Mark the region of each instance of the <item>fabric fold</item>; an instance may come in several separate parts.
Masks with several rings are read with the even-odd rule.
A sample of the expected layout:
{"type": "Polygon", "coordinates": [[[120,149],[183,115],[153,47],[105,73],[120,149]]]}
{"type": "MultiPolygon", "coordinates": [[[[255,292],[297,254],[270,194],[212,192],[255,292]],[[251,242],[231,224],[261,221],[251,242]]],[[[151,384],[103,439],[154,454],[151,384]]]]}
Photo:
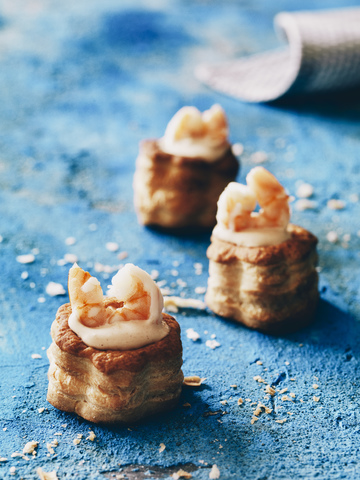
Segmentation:
{"type": "Polygon", "coordinates": [[[204,64],[197,67],[194,73],[198,79],[212,88],[221,92],[248,102],[266,102],[278,99],[283,96],[297,93],[327,91],[352,87],[360,84],[360,8],[349,8],[340,10],[291,12],[281,12],[274,18],[274,26],[278,35],[286,39],[287,46],[270,51],[214,65],[204,64]]]}

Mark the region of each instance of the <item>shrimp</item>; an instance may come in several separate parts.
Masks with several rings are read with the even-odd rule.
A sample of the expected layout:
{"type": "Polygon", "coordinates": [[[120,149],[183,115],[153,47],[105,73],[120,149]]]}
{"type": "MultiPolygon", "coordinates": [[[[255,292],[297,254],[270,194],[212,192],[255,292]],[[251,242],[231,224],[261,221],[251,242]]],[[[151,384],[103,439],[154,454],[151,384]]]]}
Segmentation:
{"type": "Polygon", "coordinates": [[[179,110],[170,121],[166,129],[164,137],[171,141],[180,141],[189,138],[198,139],[205,138],[213,143],[222,144],[227,142],[228,132],[228,127],[226,117],[224,112],[220,105],[213,105],[210,109],[201,113],[196,107],[184,107],[179,110]]]}
{"type": "Polygon", "coordinates": [[[222,223],[231,230],[236,231],[240,231],[246,229],[269,228],[286,228],[290,218],[289,196],[285,190],[275,177],[263,167],[254,167],[246,177],[247,185],[243,185],[233,182],[229,184],[219,198],[217,218],[218,223],[222,223]],[[261,208],[259,212],[253,212],[257,202],[261,208]]]}
{"type": "Polygon", "coordinates": [[[106,296],[104,297],[100,284],[96,278],[75,265],[69,271],[69,292],[70,300],[73,310],[77,308],[80,323],[91,328],[98,327],[120,321],[147,320],[154,317],[160,318],[163,305],[163,300],[159,289],[148,274],[139,268],[131,264],[127,264],[113,277],[112,284],[109,288],[106,296]]]}

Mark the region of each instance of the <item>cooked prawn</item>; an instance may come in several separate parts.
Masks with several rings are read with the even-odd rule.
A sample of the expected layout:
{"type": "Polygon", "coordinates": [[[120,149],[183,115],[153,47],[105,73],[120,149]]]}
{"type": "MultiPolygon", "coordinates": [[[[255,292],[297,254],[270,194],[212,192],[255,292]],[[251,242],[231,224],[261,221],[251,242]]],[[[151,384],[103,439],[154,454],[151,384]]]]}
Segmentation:
{"type": "Polygon", "coordinates": [[[158,288],[147,273],[132,264],[125,265],[112,279],[112,284],[109,288],[108,295],[104,297],[100,284],[97,279],[74,264],[69,273],[69,291],[70,301],[73,311],[76,309],[79,315],[79,321],[84,325],[91,328],[113,323],[117,321],[144,320],[150,319],[152,302],[156,302],[157,307],[153,313],[159,316],[163,306],[162,296],[158,288]]]}
{"type": "Polygon", "coordinates": [[[285,190],[275,177],[263,167],[254,167],[246,177],[247,185],[238,184],[233,181],[229,184],[219,198],[217,218],[218,223],[222,223],[231,230],[236,231],[240,231],[246,229],[267,228],[280,227],[286,228],[290,218],[289,196],[285,190]],[[260,207],[260,212],[253,212],[257,202],[260,207]]]}
{"type": "Polygon", "coordinates": [[[216,104],[202,113],[195,107],[184,107],[179,110],[170,121],[164,135],[167,139],[175,141],[180,141],[187,138],[197,138],[195,139],[205,138],[213,143],[215,142],[221,144],[227,141],[228,133],[228,127],[225,114],[221,106],[216,104]]]}

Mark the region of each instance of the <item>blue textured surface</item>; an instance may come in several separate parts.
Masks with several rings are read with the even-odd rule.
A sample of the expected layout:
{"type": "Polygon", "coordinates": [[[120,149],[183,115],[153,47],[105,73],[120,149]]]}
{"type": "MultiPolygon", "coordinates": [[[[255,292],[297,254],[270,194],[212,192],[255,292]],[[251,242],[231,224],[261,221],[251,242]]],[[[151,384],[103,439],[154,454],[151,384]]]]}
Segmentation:
{"type": "MultiPolygon", "coordinates": [[[[35,479],[38,465],[46,471],[56,469],[59,479],[102,479],[121,471],[129,478],[166,478],[185,463],[195,479],[207,479],[212,464],[217,463],[222,479],[359,478],[359,346],[360,334],[359,203],[353,195],[359,193],[360,109],[359,95],[306,98],[274,105],[247,105],[217,94],[196,83],[192,72],[199,61],[220,60],[277,46],[271,22],[278,10],[342,6],[342,1],[275,1],[146,1],[84,0],[59,2],[10,0],[0,2],[0,236],[0,387],[0,456],[9,460],[0,464],[0,478],[35,479]],[[49,280],[66,285],[68,267],[56,264],[67,253],[77,254],[80,265],[94,273],[94,262],[112,265],[120,263],[115,254],[107,251],[104,243],[115,240],[129,255],[128,260],[149,271],[156,268],[169,286],[179,278],[187,282],[186,288],[175,284],[174,293],[196,298],[195,286],[206,286],[208,234],[197,238],[179,238],[142,228],[137,224],[132,202],[132,178],[139,139],[161,136],[169,119],[181,106],[189,104],[204,109],[217,102],[226,109],[231,127],[231,141],[243,143],[241,182],[251,167],[251,153],[262,150],[268,153],[267,166],[293,194],[300,179],[314,185],[317,210],[293,213],[293,222],[312,230],[319,238],[321,300],[314,325],[298,333],[280,339],[253,332],[206,312],[186,311],[176,315],[182,327],[185,375],[196,374],[207,378],[201,389],[185,389],[177,410],[135,426],[115,429],[94,426],[72,415],[59,412],[46,402],[48,360],[43,348],[50,344],[49,329],[57,309],[68,297],[50,297],[44,292],[49,280]],[[271,400],[264,400],[263,386],[252,379],[256,374],[297,395],[293,402],[282,402],[279,393],[271,400]],[[247,401],[239,408],[238,397],[282,408],[250,425],[253,408],[247,401]],[[10,456],[31,440],[39,441],[37,457],[28,461],[10,456]],[[346,246],[328,243],[326,235],[330,230],[352,235],[346,246]],[[325,206],[331,197],[347,201],[345,210],[335,212],[325,206]],[[28,253],[38,248],[34,264],[20,265],[15,256],[28,253]],[[200,333],[201,341],[194,343],[184,333],[190,326],[200,333]],[[213,351],[204,344],[214,333],[221,346],[213,351]],[[45,444],[57,438],[56,456],[49,455],[45,444]],[[204,264],[203,274],[195,276],[195,262],[204,264]],[[85,439],[91,427],[97,436],[94,442],[85,439]],[[79,432],[85,435],[77,447],[72,442],[79,432]],[[74,246],[64,244],[69,235],[78,239],[74,246]],[[176,261],[179,277],[171,276],[176,261]],[[9,475],[11,466],[17,467],[15,477],[9,475]],[[41,359],[32,359],[33,352],[43,355],[41,359]],[[167,447],[159,454],[160,442],[167,447]],[[276,418],[288,420],[278,425],[276,418]],[[192,408],[181,407],[188,401],[192,408]],[[20,277],[25,270],[29,278],[20,277]]],[[[97,274],[104,287],[108,282],[103,274],[97,274]]]]}

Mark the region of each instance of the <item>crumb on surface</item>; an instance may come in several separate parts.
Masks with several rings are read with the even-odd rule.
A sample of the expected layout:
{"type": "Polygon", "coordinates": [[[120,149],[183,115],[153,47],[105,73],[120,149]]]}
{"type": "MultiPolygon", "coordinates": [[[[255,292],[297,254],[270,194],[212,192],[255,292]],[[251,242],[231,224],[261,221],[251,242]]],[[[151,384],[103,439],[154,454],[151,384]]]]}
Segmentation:
{"type": "Polygon", "coordinates": [[[91,441],[95,441],[94,440],[96,437],[95,433],[91,430],[90,430],[89,435],[86,439],[91,441]]]}
{"type": "Polygon", "coordinates": [[[181,469],[172,475],[172,478],[175,480],[179,480],[181,478],[190,479],[192,477],[191,473],[187,472],[182,469],[181,469]]]}
{"type": "Polygon", "coordinates": [[[320,401],[320,397],[314,396],[313,397],[313,401],[315,402],[319,402],[320,401]]]}
{"type": "Polygon", "coordinates": [[[239,404],[237,405],[242,405],[243,403],[243,399],[241,398],[239,398],[237,402],[239,404]]]}
{"type": "Polygon", "coordinates": [[[41,480],[58,480],[58,478],[55,470],[51,472],[44,472],[40,466],[36,471],[40,479],[41,480]]]}
{"type": "Polygon", "coordinates": [[[105,245],[106,249],[111,252],[116,252],[119,248],[119,247],[118,243],[114,242],[107,242],[105,245]]]}
{"type": "Polygon", "coordinates": [[[327,206],[328,208],[334,210],[343,210],[346,206],[346,202],[342,200],[336,199],[330,199],[329,201],[328,199],[327,206]]]}
{"type": "Polygon", "coordinates": [[[211,471],[209,473],[209,479],[214,480],[220,478],[220,471],[216,464],[215,463],[212,467],[211,471]]]}
{"type": "Polygon", "coordinates": [[[26,443],[23,449],[23,453],[26,454],[26,453],[31,454],[33,454],[34,453],[36,448],[37,448],[39,442],[35,441],[30,441],[26,443]]]}
{"type": "Polygon", "coordinates": [[[164,443],[160,443],[159,453],[163,452],[166,448],[165,444],[164,443]]]}
{"type": "Polygon", "coordinates": [[[206,340],[206,341],[205,345],[211,349],[215,350],[214,349],[216,348],[221,346],[221,345],[217,340],[213,339],[209,340],[206,340]]]}
{"type": "Polygon", "coordinates": [[[276,392],[276,389],[272,387],[269,385],[267,385],[265,389],[265,392],[271,395],[272,396],[274,396],[276,392]]]}
{"type": "Polygon", "coordinates": [[[285,388],[281,390],[280,389],[279,394],[282,394],[288,391],[288,388],[285,388]]]}
{"type": "Polygon", "coordinates": [[[32,355],[31,353],[31,358],[34,359],[41,359],[42,357],[40,354],[34,353],[32,355]]]}
{"type": "Polygon", "coordinates": [[[59,296],[67,294],[63,286],[59,283],[53,282],[52,281],[48,283],[45,290],[48,295],[53,297],[55,296],[59,296]]]}
{"type": "Polygon", "coordinates": [[[201,385],[206,379],[207,378],[200,378],[199,376],[193,375],[194,376],[190,376],[184,377],[183,384],[187,386],[189,386],[196,387],[201,385]]]}
{"type": "Polygon", "coordinates": [[[19,263],[24,264],[30,264],[34,262],[35,261],[35,257],[34,254],[22,254],[24,255],[19,255],[16,257],[16,261],[19,263]]]}
{"type": "Polygon", "coordinates": [[[319,385],[317,384],[313,384],[312,387],[314,389],[318,389],[319,387],[319,385]]]}
{"type": "Polygon", "coordinates": [[[198,332],[197,332],[192,328],[188,328],[186,331],[187,338],[188,338],[194,341],[194,342],[200,339],[200,336],[198,332]]]}
{"type": "Polygon", "coordinates": [[[309,198],[313,195],[314,191],[314,189],[312,185],[308,183],[303,183],[297,188],[296,195],[297,197],[302,198],[309,198]]]}
{"type": "Polygon", "coordinates": [[[287,420],[287,418],[283,418],[285,419],[275,420],[276,423],[282,424],[286,422],[287,420]]]}

